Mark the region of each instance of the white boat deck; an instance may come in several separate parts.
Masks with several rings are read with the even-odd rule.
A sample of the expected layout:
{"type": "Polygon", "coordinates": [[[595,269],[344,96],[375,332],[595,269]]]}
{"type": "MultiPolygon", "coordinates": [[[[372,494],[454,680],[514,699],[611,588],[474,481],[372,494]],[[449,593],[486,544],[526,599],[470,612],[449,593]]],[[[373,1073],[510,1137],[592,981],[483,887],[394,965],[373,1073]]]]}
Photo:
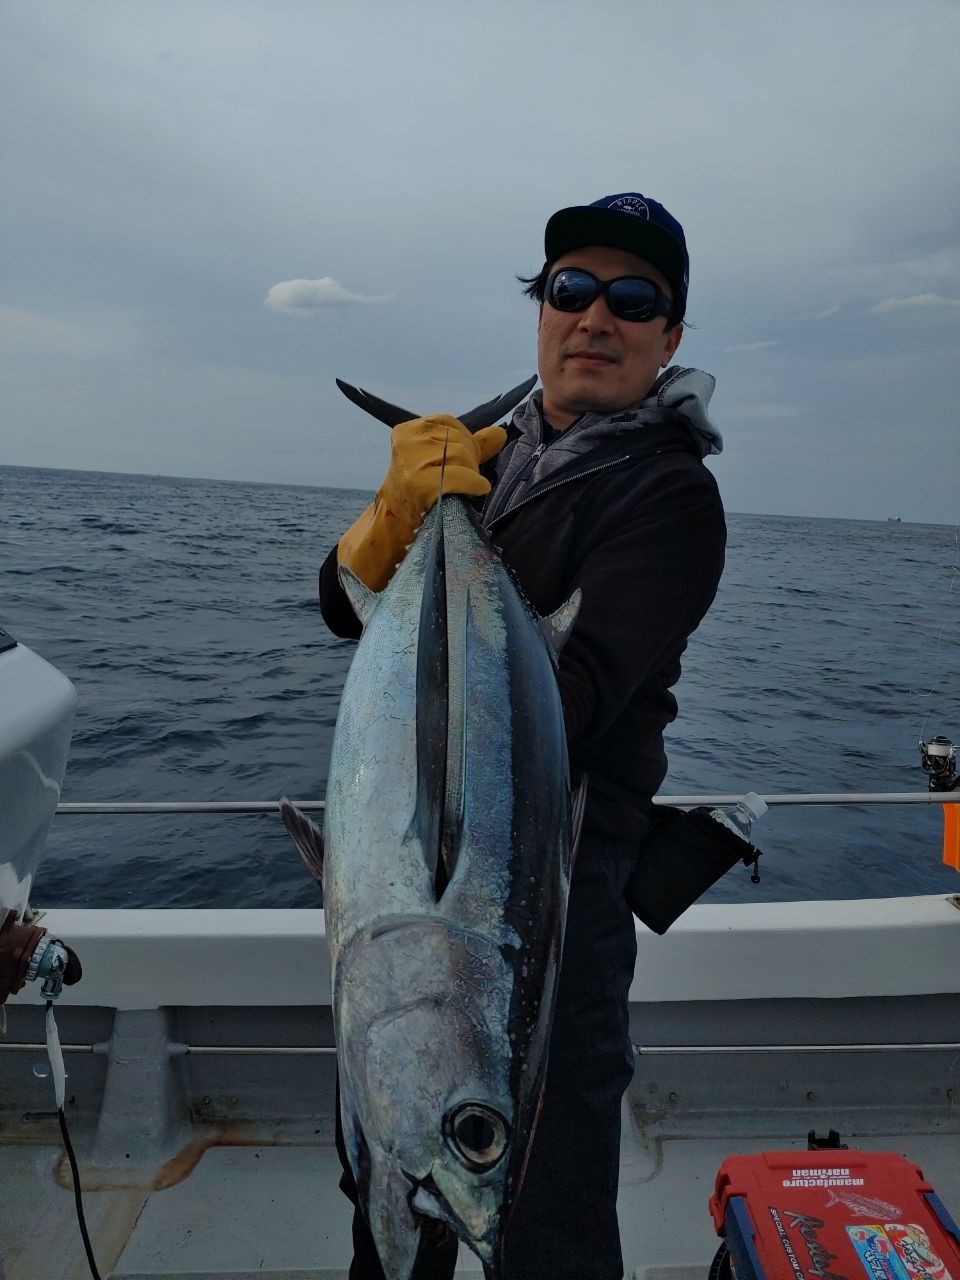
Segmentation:
{"type": "MultiPolygon", "coordinates": [[[[332,1145],[210,1147],[189,1177],[165,1191],[135,1189],[86,1192],[85,1203],[88,1225],[104,1280],[234,1280],[239,1277],[266,1276],[273,1280],[345,1280],[350,1259],[350,1207],[337,1190],[340,1168],[332,1145]]],[[[803,1144],[803,1136],[792,1132],[756,1138],[665,1139],[650,1150],[626,1148],[621,1178],[620,1220],[628,1277],[644,1280],[705,1280],[718,1244],[707,1209],[715,1172],[727,1155],[803,1144]]],[[[71,1193],[50,1189],[59,1150],[46,1145],[3,1148],[3,1249],[8,1262],[4,1280],[87,1280],[71,1193]]],[[[954,1133],[937,1135],[873,1134],[857,1145],[869,1150],[905,1152],[939,1190],[949,1209],[960,1204],[960,1138],[954,1133]]],[[[457,1273],[481,1277],[480,1264],[470,1252],[462,1249],[457,1273]]]]}
{"type": "MultiPolygon", "coordinates": [[[[349,1206],[337,1189],[339,1168],[332,1141],[333,1057],[322,912],[52,912],[45,923],[75,946],[85,965],[84,982],[63,996],[58,1013],[68,1068],[68,1102],[93,1246],[104,1280],[281,1278],[345,1280],[350,1256],[349,1206]]],[[[805,1152],[807,1130],[836,1128],[851,1146],[899,1152],[920,1166],[955,1216],[960,1210],[960,910],[955,899],[935,898],[694,908],[662,939],[641,930],[631,1011],[638,1069],[624,1106],[620,1215],[628,1277],[645,1280],[705,1280],[717,1242],[706,1206],[717,1169],[728,1154],[787,1148],[805,1152]]],[[[0,1276],[5,1280],[83,1280],[88,1276],[57,1132],[50,1081],[33,1075],[43,1051],[12,1048],[42,1040],[40,1006],[19,996],[9,1004],[10,1030],[0,1044],[0,1276]]],[[[460,1272],[480,1276],[479,1262],[462,1252],[460,1272]]]]}

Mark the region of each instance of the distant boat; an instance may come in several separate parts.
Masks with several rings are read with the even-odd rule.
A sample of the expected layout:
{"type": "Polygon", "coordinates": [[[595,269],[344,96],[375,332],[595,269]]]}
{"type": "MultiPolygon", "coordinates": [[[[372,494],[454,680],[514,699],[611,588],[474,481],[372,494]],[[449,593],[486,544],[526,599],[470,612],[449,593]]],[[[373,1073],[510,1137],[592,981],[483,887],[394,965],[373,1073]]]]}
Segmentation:
{"type": "Polygon", "coordinates": [[[892,517],[887,517],[887,523],[902,523],[902,518],[898,516],[894,516],[892,517]]]}

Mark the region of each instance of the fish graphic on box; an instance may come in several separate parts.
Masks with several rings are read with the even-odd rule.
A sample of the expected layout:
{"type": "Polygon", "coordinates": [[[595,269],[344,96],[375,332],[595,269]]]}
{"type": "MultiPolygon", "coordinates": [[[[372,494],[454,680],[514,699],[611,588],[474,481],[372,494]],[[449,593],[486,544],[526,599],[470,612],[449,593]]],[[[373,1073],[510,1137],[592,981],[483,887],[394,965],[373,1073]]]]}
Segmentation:
{"type": "Polygon", "coordinates": [[[883,1228],[903,1263],[911,1280],[954,1280],[943,1261],[935,1252],[929,1236],[918,1224],[894,1224],[886,1223],[883,1228]]]}

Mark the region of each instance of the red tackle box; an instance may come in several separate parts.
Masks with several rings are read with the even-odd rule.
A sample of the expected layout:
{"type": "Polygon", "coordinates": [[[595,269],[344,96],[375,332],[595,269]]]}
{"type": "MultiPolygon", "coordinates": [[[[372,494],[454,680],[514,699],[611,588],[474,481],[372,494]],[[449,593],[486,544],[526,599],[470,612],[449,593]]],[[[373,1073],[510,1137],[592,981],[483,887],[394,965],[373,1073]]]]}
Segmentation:
{"type": "Polygon", "coordinates": [[[960,1280],[960,1231],[919,1168],[899,1155],[843,1149],[775,1152],[727,1158],[719,1170],[710,1209],[717,1232],[724,1237],[735,1280],[949,1280],[960,1280]]]}

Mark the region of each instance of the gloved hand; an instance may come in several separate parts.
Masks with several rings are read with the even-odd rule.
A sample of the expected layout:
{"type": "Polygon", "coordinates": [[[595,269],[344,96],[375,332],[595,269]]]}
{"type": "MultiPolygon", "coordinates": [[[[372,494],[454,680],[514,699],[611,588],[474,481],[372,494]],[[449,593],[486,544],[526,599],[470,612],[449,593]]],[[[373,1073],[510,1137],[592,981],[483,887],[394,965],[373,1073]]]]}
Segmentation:
{"type": "Polygon", "coordinates": [[[479,474],[479,466],[497,454],[506,441],[506,431],[501,426],[490,426],[473,433],[450,415],[438,415],[398,424],[392,431],[392,457],[387,473],[374,501],[339,540],[337,559],[372,590],[379,591],[386,587],[427,513],[440,496],[441,463],[447,450],[443,470],[443,493],[481,497],[490,491],[490,482],[479,474]]]}

